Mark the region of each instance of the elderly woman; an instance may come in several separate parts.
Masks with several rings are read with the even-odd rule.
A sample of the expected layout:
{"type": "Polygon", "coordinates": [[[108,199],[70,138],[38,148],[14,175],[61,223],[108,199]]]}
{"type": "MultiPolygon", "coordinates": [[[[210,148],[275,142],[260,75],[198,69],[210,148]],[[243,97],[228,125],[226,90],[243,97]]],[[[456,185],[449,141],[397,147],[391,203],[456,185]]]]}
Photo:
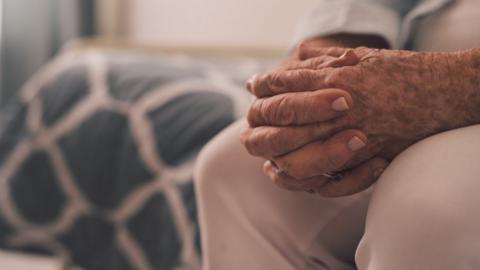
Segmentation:
{"type": "Polygon", "coordinates": [[[320,0],[319,7],[304,23],[299,39],[305,39],[291,58],[272,72],[256,76],[248,83],[247,89],[257,97],[251,107],[246,121],[241,121],[224,131],[203,150],[197,169],[197,190],[206,270],[332,269],[391,270],[423,270],[480,269],[480,195],[480,120],[480,49],[472,49],[480,46],[480,4],[479,0],[320,0]],[[284,189],[279,189],[269,179],[284,189]],[[356,49],[344,48],[364,46],[356,49]]]}

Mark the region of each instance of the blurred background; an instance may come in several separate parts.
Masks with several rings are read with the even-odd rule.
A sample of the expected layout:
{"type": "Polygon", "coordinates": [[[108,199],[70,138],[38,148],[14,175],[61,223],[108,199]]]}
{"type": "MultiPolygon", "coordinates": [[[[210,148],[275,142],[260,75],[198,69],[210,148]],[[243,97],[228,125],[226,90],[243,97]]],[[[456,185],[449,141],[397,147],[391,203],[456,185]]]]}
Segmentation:
{"type": "Polygon", "coordinates": [[[286,1],[265,0],[261,1],[249,0],[242,1],[232,0],[114,0],[0,0],[1,20],[0,26],[1,40],[1,99],[3,104],[23,84],[28,77],[68,42],[80,38],[100,38],[109,43],[150,46],[177,48],[200,48],[242,50],[260,50],[278,53],[286,50],[290,44],[294,29],[299,19],[307,10],[315,5],[316,0],[286,1]]]}
{"type": "Polygon", "coordinates": [[[99,270],[200,270],[202,250],[198,224],[193,174],[197,154],[204,145],[219,132],[244,115],[252,99],[244,88],[245,81],[254,74],[268,69],[285,57],[292,44],[292,36],[301,17],[316,4],[317,0],[286,1],[264,0],[0,0],[0,269],[21,270],[25,269],[48,270],[80,269],[99,270]]]}

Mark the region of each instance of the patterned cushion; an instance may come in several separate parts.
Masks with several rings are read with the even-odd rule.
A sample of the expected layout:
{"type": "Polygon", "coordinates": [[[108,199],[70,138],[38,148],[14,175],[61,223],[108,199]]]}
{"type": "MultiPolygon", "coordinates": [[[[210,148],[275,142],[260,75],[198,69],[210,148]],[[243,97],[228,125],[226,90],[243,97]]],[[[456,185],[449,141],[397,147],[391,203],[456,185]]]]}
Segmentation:
{"type": "Polygon", "coordinates": [[[87,269],[200,269],[199,237],[192,177],[192,170],[196,154],[207,141],[233,121],[244,114],[250,99],[243,89],[243,81],[252,74],[266,68],[271,62],[260,63],[248,58],[203,58],[180,55],[141,55],[95,52],[67,52],[58,57],[39,72],[25,85],[16,101],[12,101],[0,114],[0,247],[60,256],[67,261],[87,269]]]}

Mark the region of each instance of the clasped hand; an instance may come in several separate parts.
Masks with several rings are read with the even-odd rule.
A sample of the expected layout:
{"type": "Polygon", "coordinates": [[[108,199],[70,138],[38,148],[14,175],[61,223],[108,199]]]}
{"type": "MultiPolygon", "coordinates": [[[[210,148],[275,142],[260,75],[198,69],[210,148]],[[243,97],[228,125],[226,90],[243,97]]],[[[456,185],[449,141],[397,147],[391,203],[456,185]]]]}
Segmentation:
{"type": "Polygon", "coordinates": [[[254,76],[247,84],[247,88],[256,98],[247,115],[249,126],[241,133],[241,140],[250,154],[265,158],[264,171],[278,186],[291,190],[314,192],[327,197],[345,196],[365,190],[374,183],[393,157],[418,140],[447,129],[456,124],[451,120],[452,110],[451,101],[440,93],[452,87],[440,77],[448,75],[448,59],[438,54],[363,48],[350,49],[340,48],[304,48],[300,48],[299,57],[290,61],[271,72],[254,76]],[[338,173],[340,179],[332,179],[325,175],[333,172],[338,173]]]}

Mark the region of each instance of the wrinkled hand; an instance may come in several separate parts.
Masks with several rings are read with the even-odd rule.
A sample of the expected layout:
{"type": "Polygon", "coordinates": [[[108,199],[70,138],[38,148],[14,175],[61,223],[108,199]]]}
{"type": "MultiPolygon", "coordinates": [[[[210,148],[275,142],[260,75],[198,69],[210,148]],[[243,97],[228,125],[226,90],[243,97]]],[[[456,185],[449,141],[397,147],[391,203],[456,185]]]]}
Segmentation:
{"type": "Polygon", "coordinates": [[[295,190],[311,190],[326,196],[338,196],[356,193],[370,186],[390,160],[407,147],[423,138],[442,131],[473,124],[479,122],[477,110],[471,110],[480,104],[478,91],[472,92],[473,82],[464,79],[466,74],[476,72],[464,64],[460,54],[448,53],[428,53],[360,48],[349,50],[341,48],[311,50],[306,60],[294,62],[274,72],[258,76],[248,84],[248,89],[258,98],[251,107],[248,116],[250,127],[242,133],[242,141],[251,154],[272,160],[265,163],[265,172],[280,186],[295,190]],[[331,181],[321,174],[332,171],[343,171],[343,178],[338,181],[331,181]]]}

